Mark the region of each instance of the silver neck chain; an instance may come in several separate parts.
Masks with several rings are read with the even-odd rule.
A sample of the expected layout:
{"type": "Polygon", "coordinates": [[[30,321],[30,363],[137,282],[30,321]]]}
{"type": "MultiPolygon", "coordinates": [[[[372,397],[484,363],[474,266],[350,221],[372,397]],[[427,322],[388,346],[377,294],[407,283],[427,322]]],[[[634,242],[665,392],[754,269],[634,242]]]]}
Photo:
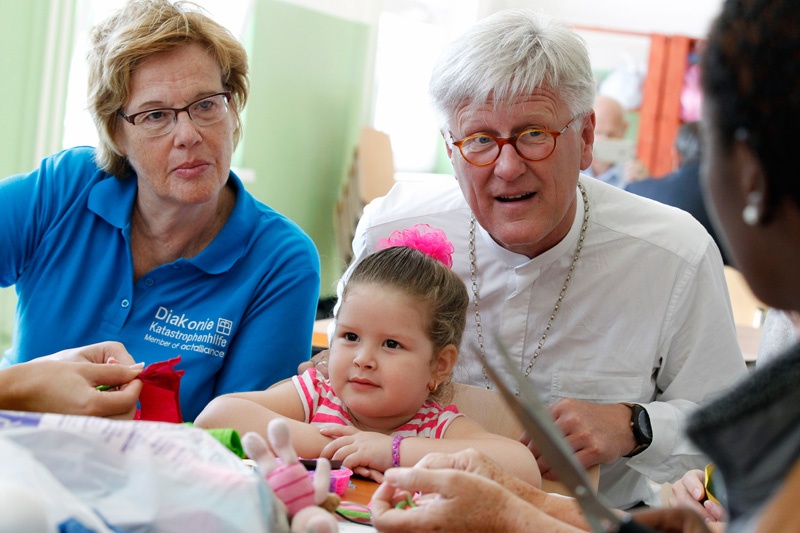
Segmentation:
{"type": "MultiPolygon", "coordinates": [[[[524,376],[528,378],[545,343],[548,334],[551,330],[555,318],[560,308],[573,274],[583,246],[589,218],[589,201],[583,184],[577,183],[582,196],[584,205],[584,215],[579,238],[568,272],[552,312],[538,343],[538,346],[524,371],[524,376]]],[[[473,296],[473,303],[475,323],[482,364],[485,385],[487,389],[491,389],[491,383],[486,370],[486,353],[483,336],[481,318],[479,310],[479,297],[476,268],[475,239],[476,220],[472,212],[470,216],[469,239],[469,253],[471,284],[473,296]]]]}

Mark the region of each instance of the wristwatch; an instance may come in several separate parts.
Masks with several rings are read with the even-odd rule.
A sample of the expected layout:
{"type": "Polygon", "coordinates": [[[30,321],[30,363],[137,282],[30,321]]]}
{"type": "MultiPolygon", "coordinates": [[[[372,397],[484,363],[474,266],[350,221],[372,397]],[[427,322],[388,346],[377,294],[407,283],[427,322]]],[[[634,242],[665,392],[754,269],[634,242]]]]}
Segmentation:
{"type": "Polygon", "coordinates": [[[623,457],[632,457],[637,455],[649,447],[653,438],[649,415],[644,407],[638,404],[622,403],[631,408],[632,412],[631,416],[630,425],[637,444],[631,452],[623,457]]]}

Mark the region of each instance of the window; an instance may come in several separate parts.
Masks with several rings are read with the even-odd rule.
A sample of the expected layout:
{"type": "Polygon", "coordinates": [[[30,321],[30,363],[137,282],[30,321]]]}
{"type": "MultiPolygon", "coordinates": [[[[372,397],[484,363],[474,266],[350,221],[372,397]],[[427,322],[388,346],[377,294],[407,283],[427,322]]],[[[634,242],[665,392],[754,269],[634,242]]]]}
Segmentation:
{"type": "Polygon", "coordinates": [[[438,156],[443,147],[436,116],[431,109],[427,91],[431,71],[441,49],[458,34],[475,21],[478,5],[478,0],[441,0],[431,2],[403,0],[405,1],[387,1],[379,22],[375,67],[374,127],[390,136],[396,172],[435,172],[438,156]]]}

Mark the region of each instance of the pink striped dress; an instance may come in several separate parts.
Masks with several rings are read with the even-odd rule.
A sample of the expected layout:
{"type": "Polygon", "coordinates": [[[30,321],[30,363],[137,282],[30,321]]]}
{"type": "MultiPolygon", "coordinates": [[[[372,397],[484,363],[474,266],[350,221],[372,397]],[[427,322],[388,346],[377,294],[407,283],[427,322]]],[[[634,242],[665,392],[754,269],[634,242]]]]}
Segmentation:
{"type": "MultiPolygon", "coordinates": [[[[331,388],[330,382],[311,368],[299,376],[294,376],[292,380],[303,403],[305,414],[305,422],[319,426],[327,424],[354,425],[344,405],[331,388]]],[[[433,401],[427,400],[413,418],[394,431],[391,436],[438,438],[442,438],[449,424],[455,419],[462,416],[455,405],[444,407],[433,401]]]]}

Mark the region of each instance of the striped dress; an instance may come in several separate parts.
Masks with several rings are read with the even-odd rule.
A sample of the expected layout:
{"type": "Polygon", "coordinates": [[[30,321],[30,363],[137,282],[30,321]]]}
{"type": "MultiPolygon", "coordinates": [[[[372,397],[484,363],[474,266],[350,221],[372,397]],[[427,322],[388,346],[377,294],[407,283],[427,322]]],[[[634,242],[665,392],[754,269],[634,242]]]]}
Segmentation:
{"type": "MultiPolygon", "coordinates": [[[[344,405],[331,388],[330,382],[311,368],[299,376],[294,376],[292,380],[303,403],[305,414],[304,422],[319,426],[330,424],[353,426],[354,424],[344,405]]],[[[436,438],[442,438],[449,424],[455,419],[463,415],[459,413],[455,405],[444,407],[433,401],[427,400],[410,420],[392,432],[392,436],[436,438]]]]}

